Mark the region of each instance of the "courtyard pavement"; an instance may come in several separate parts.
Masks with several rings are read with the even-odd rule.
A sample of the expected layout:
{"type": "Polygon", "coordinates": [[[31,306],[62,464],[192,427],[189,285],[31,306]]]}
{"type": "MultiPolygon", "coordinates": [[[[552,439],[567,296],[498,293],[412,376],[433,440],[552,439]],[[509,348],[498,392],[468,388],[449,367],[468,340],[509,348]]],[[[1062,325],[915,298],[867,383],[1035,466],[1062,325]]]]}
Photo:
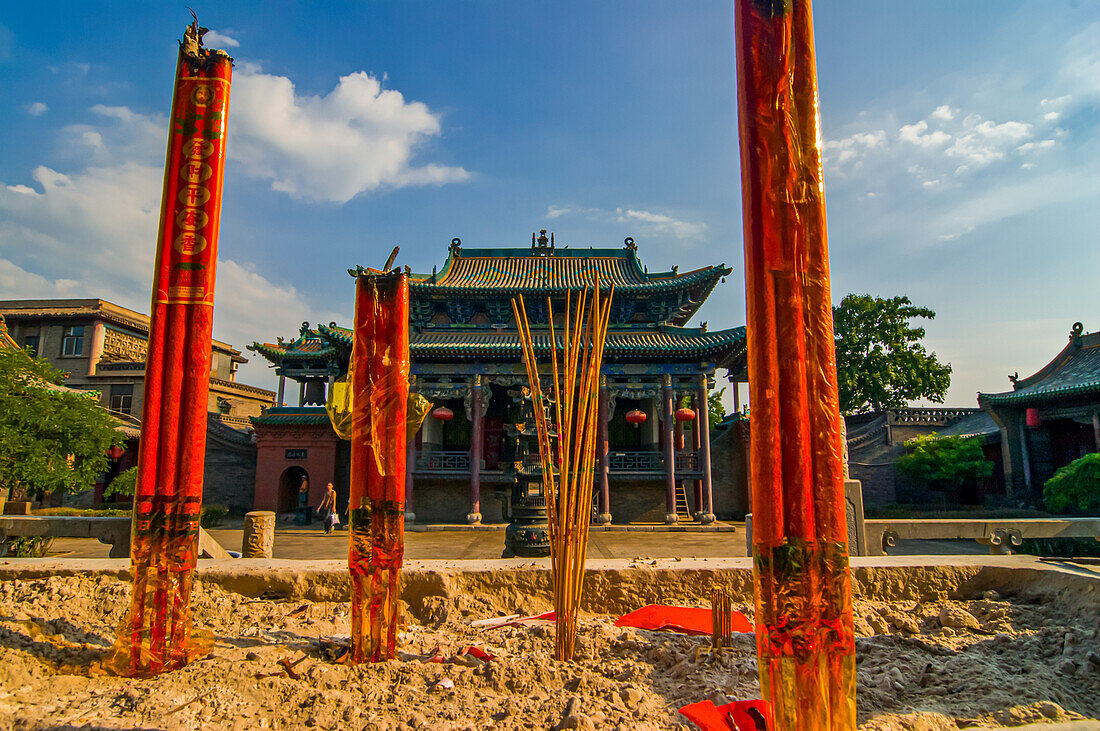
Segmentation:
{"type": "MultiPolygon", "coordinates": [[[[590,559],[672,558],[718,558],[746,556],[744,523],[729,523],[730,530],[719,532],[669,532],[657,530],[605,531],[590,531],[587,555],[590,559]]],[[[500,529],[479,529],[456,528],[451,530],[409,531],[405,533],[405,558],[411,560],[478,560],[500,558],[504,547],[504,531],[500,529]]],[[[340,559],[347,557],[347,532],[341,530],[328,535],[315,527],[279,526],[276,531],[273,558],[308,560],[340,559]]],[[[891,551],[891,555],[932,555],[985,554],[988,550],[972,541],[901,541],[899,546],[891,551]]],[[[110,547],[93,539],[59,539],[54,540],[49,556],[60,558],[107,558],[110,547]]],[[[241,550],[243,531],[238,527],[210,529],[209,534],[228,550],[241,550]]]]}

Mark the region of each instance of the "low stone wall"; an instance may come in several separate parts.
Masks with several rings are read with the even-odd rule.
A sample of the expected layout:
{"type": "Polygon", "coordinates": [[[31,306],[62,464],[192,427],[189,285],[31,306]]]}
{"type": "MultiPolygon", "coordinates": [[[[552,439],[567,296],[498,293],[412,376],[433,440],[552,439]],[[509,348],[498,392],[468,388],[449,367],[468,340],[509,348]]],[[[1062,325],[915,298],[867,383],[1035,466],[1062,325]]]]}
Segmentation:
{"type": "MultiPolygon", "coordinates": [[[[1100,611],[1100,576],[1069,565],[1053,565],[1029,556],[924,556],[853,558],[852,563],[854,597],[883,601],[927,601],[980,598],[984,591],[994,590],[1004,595],[1046,601],[1061,601],[1100,611]]],[[[587,562],[582,611],[604,614],[624,613],[649,602],[705,606],[714,587],[724,588],[737,603],[752,604],[752,564],[749,558],[717,559],[605,560],[587,562]]],[[[549,561],[515,560],[479,561],[408,561],[402,573],[402,598],[415,609],[430,597],[491,596],[498,605],[514,607],[516,611],[539,612],[551,609],[549,561]]],[[[349,601],[350,581],[345,561],[234,560],[199,560],[197,579],[253,598],[270,591],[290,598],[317,601],[349,601]]],[[[130,566],[128,560],[16,559],[0,561],[0,581],[81,574],[108,575],[127,580],[130,566]]]]}

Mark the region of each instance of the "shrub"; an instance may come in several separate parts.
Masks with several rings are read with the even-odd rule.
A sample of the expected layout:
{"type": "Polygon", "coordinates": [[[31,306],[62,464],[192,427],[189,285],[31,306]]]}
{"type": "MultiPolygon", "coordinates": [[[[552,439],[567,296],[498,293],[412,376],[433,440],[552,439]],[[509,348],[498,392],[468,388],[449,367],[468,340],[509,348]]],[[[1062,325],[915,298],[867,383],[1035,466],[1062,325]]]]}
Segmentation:
{"type": "Polygon", "coordinates": [[[1100,453],[1092,453],[1074,461],[1058,470],[1044,485],[1044,499],[1048,510],[1057,513],[1071,513],[1094,514],[1100,513],[1100,453]]]}
{"type": "Polygon", "coordinates": [[[217,504],[203,506],[200,515],[200,525],[204,528],[214,527],[222,524],[229,511],[226,506],[217,504]]]}
{"type": "Polygon", "coordinates": [[[103,494],[105,498],[114,495],[123,496],[133,496],[136,491],[137,468],[136,466],[119,473],[106,487],[103,494]]]}
{"type": "Polygon", "coordinates": [[[1100,542],[1090,538],[1046,538],[1044,539],[1024,539],[1023,544],[1015,552],[1031,555],[1055,557],[1100,557],[1100,542]]]}
{"type": "Polygon", "coordinates": [[[20,558],[40,558],[46,555],[53,543],[53,537],[43,536],[27,536],[8,539],[8,545],[9,552],[13,557],[20,558]]]}
{"type": "Polygon", "coordinates": [[[976,487],[992,475],[993,465],[984,459],[980,442],[975,439],[955,436],[941,437],[932,434],[915,438],[906,442],[907,452],[897,460],[897,472],[928,489],[944,492],[946,500],[960,502],[962,497],[976,492],[976,487]]]}
{"type": "Polygon", "coordinates": [[[51,516],[75,516],[98,517],[130,517],[132,514],[132,509],[100,508],[97,509],[89,508],[57,507],[55,508],[46,508],[33,511],[34,515],[51,516]]]}

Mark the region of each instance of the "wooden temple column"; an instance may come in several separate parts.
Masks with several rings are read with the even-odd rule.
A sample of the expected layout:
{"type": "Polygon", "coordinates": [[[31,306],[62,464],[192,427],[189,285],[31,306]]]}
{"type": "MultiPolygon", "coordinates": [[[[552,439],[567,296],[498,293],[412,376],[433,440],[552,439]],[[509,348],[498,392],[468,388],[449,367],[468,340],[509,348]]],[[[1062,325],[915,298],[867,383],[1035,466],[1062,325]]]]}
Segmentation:
{"type": "Polygon", "coordinates": [[[674,428],[674,394],[670,375],[666,374],[663,378],[662,386],[663,442],[663,454],[665,471],[666,491],[666,509],[665,524],[675,524],[678,520],[675,502],[675,451],[674,428]]]}
{"type": "Polygon", "coordinates": [[[606,377],[601,375],[598,397],[598,430],[597,441],[599,514],[596,522],[602,525],[610,524],[612,520],[609,504],[609,437],[608,433],[609,417],[609,394],[606,377]]]}
{"type": "Polygon", "coordinates": [[[278,384],[277,399],[275,405],[276,407],[280,407],[284,405],[285,386],[286,376],[284,375],[280,375],[278,384]]]}
{"type": "MultiPolygon", "coordinates": [[[[415,522],[416,518],[413,499],[414,481],[413,475],[417,459],[416,444],[417,435],[422,431],[418,429],[416,433],[407,435],[406,450],[405,497],[404,520],[408,523],[415,522]]],[[[410,399],[416,391],[417,376],[413,374],[410,378],[410,399]]]]}
{"type": "Polygon", "coordinates": [[[299,397],[298,406],[302,408],[305,404],[305,386],[306,388],[305,380],[299,381],[299,397]]]}
{"type": "Polygon", "coordinates": [[[482,519],[480,508],[480,473],[484,440],[482,410],[482,375],[474,375],[470,387],[470,403],[472,427],[470,466],[470,511],[466,517],[467,523],[474,524],[480,523],[482,519]]]}
{"type": "Polygon", "coordinates": [[[713,522],[715,518],[713,511],[712,478],[709,429],[708,376],[703,373],[697,376],[697,389],[695,398],[698,403],[695,431],[698,435],[699,447],[698,458],[702,472],[702,504],[699,520],[705,524],[713,522]]]}
{"type": "Polygon", "coordinates": [[[415,522],[416,516],[414,510],[413,496],[414,480],[413,474],[416,463],[416,438],[414,434],[407,439],[406,450],[405,496],[405,505],[404,516],[406,523],[410,523],[415,522]]]}
{"type": "Polygon", "coordinates": [[[1095,448],[1097,452],[1100,452],[1100,412],[1093,411],[1091,418],[1092,422],[1094,437],[1095,448]]]}
{"type": "MultiPolygon", "coordinates": [[[[703,411],[704,407],[700,407],[698,394],[692,397],[693,407],[696,413],[696,422],[693,426],[692,431],[692,449],[697,458],[701,460],[701,450],[700,427],[699,422],[703,417],[703,411]]],[[[694,510],[693,514],[696,520],[700,520],[702,515],[706,512],[704,503],[703,492],[703,481],[701,477],[693,480],[693,500],[694,510]]]]}

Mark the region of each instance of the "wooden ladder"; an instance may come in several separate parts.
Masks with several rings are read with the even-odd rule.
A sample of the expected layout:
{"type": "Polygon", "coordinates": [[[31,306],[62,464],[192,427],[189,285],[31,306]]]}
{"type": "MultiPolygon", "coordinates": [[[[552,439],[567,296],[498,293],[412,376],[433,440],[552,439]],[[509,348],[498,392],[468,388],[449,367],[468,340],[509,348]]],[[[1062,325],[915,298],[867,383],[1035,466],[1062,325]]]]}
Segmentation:
{"type": "Polygon", "coordinates": [[[677,480],[675,490],[675,512],[681,521],[692,521],[694,518],[691,512],[691,507],[688,498],[685,480],[677,480]]]}

